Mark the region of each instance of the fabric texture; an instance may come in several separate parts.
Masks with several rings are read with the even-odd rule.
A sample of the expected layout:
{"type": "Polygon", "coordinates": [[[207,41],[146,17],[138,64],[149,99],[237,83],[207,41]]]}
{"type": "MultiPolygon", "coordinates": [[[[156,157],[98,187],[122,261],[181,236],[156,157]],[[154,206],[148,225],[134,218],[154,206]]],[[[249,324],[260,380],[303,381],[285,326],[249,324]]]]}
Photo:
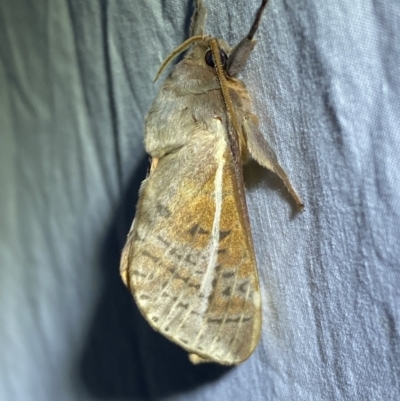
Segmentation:
{"type": "MultiPolygon", "coordinates": [[[[260,345],[246,363],[229,369],[214,365],[192,366],[185,352],[150,329],[119,278],[119,256],[135,212],[138,190],[149,164],[142,145],[144,117],[161,83],[151,83],[160,64],[166,55],[186,38],[193,6],[188,0],[140,1],[17,0],[0,2],[0,338],[0,399],[17,401],[122,400],[398,400],[400,391],[400,118],[400,2],[382,0],[368,1],[269,0],[258,34],[258,43],[242,77],[252,94],[263,132],[305,203],[305,211],[298,214],[280,179],[252,163],[245,168],[248,204],[258,262],[263,300],[263,330],[260,345]]],[[[247,33],[260,2],[256,0],[220,1],[204,0],[208,11],[207,32],[235,44],[247,33]]]]}

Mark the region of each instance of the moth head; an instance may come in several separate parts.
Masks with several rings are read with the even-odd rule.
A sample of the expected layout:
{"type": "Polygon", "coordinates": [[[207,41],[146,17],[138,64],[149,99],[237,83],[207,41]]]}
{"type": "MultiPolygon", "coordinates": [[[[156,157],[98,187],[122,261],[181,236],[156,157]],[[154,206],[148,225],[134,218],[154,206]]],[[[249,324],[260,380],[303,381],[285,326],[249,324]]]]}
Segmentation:
{"type": "MultiPolygon", "coordinates": [[[[185,57],[186,62],[200,67],[212,70],[215,69],[214,59],[212,53],[210,46],[210,41],[213,37],[205,37],[204,40],[194,43],[192,48],[185,57]]],[[[228,59],[232,49],[224,40],[218,38],[218,44],[221,61],[224,69],[226,68],[228,59]]]]}
{"type": "MultiPolygon", "coordinates": [[[[185,55],[184,59],[187,64],[196,67],[200,67],[208,69],[211,69],[215,67],[209,41],[214,38],[208,36],[192,36],[171,52],[169,56],[163,62],[158,71],[154,81],[156,81],[163,71],[172,60],[192,45],[192,47],[189,52],[185,55]]],[[[223,40],[219,38],[218,42],[220,50],[220,55],[224,65],[226,66],[229,55],[231,51],[231,47],[223,40]]]]}
{"type": "MultiPolygon", "coordinates": [[[[197,0],[195,14],[193,14],[191,32],[192,36],[171,52],[160,67],[156,76],[155,81],[159,76],[167,65],[176,57],[191,46],[191,51],[186,55],[185,60],[196,66],[208,67],[215,68],[214,59],[210,47],[210,41],[214,38],[204,35],[204,27],[206,15],[205,9],[201,0],[197,0]]],[[[258,28],[262,14],[268,0],[263,0],[249,32],[233,49],[222,39],[218,39],[218,44],[222,66],[227,76],[234,77],[243,69],[256,42],[253,38],[258,28]]]]}

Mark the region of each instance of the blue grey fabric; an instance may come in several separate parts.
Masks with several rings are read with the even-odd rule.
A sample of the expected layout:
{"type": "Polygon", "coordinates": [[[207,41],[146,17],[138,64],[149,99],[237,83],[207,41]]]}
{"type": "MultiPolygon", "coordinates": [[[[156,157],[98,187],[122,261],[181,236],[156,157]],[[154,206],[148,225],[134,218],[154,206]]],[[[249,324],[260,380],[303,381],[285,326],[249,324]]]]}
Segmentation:
{"type": "MultiPolygon", "coordinates": [[[[254,97],[254,106],[263,130],[306,205],[305,211],[299,215],[278,178],[251,163],[245,170],[248,200],[262,288],[264,322],[261,342],[255,353],[242,365],[229,369],[214,365],[192,366],[182,350],[153,331],[141,316],[118,276],[119,255],[134,214],[139,184],[146,174],[147,158],[142,147],[143,118],[158,89],[151,83],[163,58],[186,38],[193,5],[186,0],[142,1],[13,0],[0,3],[0,399],[21,401],[118,400],[398,400],[400,396],[400,33],[400,2],[388,0],[362,1],[270,0],[257,36],[259,42],[242,77],[254,97]]],[[[217,1],[207,0],[207,31],[234,44],[248,31],[259,0],[217,1]]]]}

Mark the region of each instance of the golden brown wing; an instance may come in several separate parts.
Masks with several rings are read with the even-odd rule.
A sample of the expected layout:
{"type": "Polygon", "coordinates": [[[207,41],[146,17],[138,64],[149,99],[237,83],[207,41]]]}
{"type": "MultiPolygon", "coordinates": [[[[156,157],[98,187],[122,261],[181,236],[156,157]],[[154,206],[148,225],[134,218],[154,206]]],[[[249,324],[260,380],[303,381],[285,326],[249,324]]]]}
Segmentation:
{"type": "Polygon", "coordinates": [[[199,150],[197,145],[189,146],[161,159],[152,174],[142,185],[136,217],[123,252],[121,263],[121,276],[133,294],[139,308],[152,327],[191,353],[198,355],[201,360],[209,360],[224,364],[237,364],[248,358],[258,344],[261,327],[261,303],[258,279],[251,236],[244,197],[243,182],[238,183],[231,152],[223,138],[215,143],[215,136],[213,145],[199,150]],[[196,159],[189,162],[188,154],[196,159]]]}

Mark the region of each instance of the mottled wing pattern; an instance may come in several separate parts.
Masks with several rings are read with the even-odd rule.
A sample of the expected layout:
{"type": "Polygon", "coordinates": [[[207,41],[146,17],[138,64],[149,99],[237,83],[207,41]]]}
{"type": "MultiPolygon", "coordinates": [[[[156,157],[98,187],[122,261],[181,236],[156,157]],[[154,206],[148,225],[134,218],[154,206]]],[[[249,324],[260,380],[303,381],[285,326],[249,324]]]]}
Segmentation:
{"type": "Polygon", "coordinates": [[[121,274],[126,285],[130,288],[143,315],[155,329],[191,353],[222,364],[237,364],[246,359],[252,352],[258,343],[261,327],[261,304],[258,279],[251,236],[245,205],[243,182],[237,183],[234,162],[225,140],[215,150],[211,149],[207,156],[192,154],[196,163],[186,167],[182,164],[178,175],[169,182],[161,182],[161,178],[169,175],[168,169],[174,169],[183,156],[178,153],[161,159],[153,173],[142,185],[136,217],[123,252],[121,267],[121,274]],[[191,173],[183,169],[190,168],[191,173]]]}

